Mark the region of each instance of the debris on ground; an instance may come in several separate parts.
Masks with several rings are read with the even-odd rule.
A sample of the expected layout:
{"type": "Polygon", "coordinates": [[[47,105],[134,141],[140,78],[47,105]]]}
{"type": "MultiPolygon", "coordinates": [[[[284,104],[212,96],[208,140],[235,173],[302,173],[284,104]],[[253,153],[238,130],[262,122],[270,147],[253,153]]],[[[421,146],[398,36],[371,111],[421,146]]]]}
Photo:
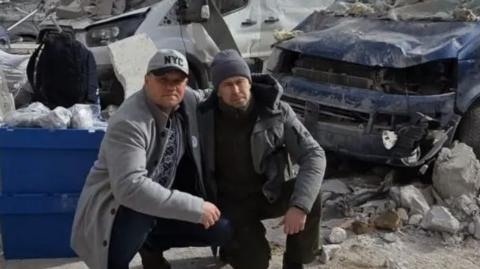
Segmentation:
{"type": "Polygon", "coordinates": [[[303,33],[303,31],[297,30],[290,31],[284,30],[274,30],[273,35],[276,41],[278,41],[278,42],[286,40],[291,39],[303,33]]]}
{"type": "Polygon", "coordinates": [[[434,188],[443,199],[454,198],[463,195],[463,194],[476,196],[480,187],[480,164],[475,155],[472,148],[463,143],[457,143],[451,148],[443,148],[438,155],[434,168],[432,179],[434,188]]]}
{"type": "Polygon", "coordinates": [[[341,245],[337,244],[332,244],[330,245],[323,245],[319,259],[321,264],[325,264],[332,259],[337,252],[337,251],[341,249],[341,245]]]}
{"type": "MultiPolygon", "coordinates": [[[[356,266],[347,266],[343,268],[425,268],[425,264],[416,259],[411,263],[402,263],[394,257],[387,256],[380,264],[378,253],[370,255],[375,262],[348,260],[353,259],[355,250],[360,249],[364,250],[376,245],[383,244],[384,249],[402,256],[406,251],[406,244],[418,245],[417,239],[438,242],[430,248],[463,246],[480,238],[480,225],[479,164],[471,148],[461,143],[455,143],[452,148],[444,148],[435,165],[431,182],[416,177],[404,178],[410,173],[402,173],[401,169],[392,169],[388,170],[377,167],[363,172],[352,171],[351,175],[343,173],[341,177],[335,176],[331,179],[326,179],[321,191],[329,195],[322,196],[325,202],[325,217],[330,220],[322,225],[328,230],[324,234],[324,242],[341,244],[339,252],[342,260],[329,261],[327,265],[336,264],[332,268],[341,268],[340,264],[356,264],[356,266]],[[346,240],[336,240],[336,235],[342,227],[346,232],[346,240]],[[345,247],[350,244],[350,248],[345,247]]],[[[480,253],[471,260],[474,264],[473,268],[480,268],[480,253]]],[[[470,268],[466,266],[457,266],[458,262],[443,268],[470,268]]]]}
{"type": "Polygon", "coordinates": [[[425,214],[421,224],[422,227],[429,230],[442,232],[455,233],[460,229],[460,223],[450,212],[447,208],[440,206],[433,206],[429,212],[425,214]]]}
{"type": "Polygon", "coordinates": [[[347,239],[347,235],[346,231],[342,228],[338,227],[334,227],[336,228],[333,228],[328,237],[328,241],[332,244],[339,244],[343,242],[347,239]]]}
{"type": "Polygon", "coordinates": [[[391,209],[384,212],[377,216],[374,220],[375,227],[379,229],[382,229],[394,231],[398,230],[401,226],[401,221],[400,217],[396,211],[391,209]]]}

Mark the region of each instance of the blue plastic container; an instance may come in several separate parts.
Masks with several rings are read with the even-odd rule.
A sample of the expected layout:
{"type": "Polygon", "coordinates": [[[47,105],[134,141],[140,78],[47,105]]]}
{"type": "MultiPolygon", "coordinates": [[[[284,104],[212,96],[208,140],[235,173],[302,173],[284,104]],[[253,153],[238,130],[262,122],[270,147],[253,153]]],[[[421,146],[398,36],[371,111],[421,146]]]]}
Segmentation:
{"type": "Polygon", "coordinates": [[[78,194],[63,194],[61,195],[28,195],[0,196],[0,225],[5,259],[48,258],[72,257],[76,255],[70,247],[70,236],[74,213],[78,199],[78,194]]]}
{"type": "Polygon", "coordinates": [[[7,194],[32,193],[77,193],[81,191],[86,177],[89,171],[97,157],[99,146],[104,135],[103,131],[91,132],[87,130],[68,129],[64,130],[56,130],[28,128],[16,128],[12,129],[0,128],[0,176],[1,180],[0,193],[7,194]]]}

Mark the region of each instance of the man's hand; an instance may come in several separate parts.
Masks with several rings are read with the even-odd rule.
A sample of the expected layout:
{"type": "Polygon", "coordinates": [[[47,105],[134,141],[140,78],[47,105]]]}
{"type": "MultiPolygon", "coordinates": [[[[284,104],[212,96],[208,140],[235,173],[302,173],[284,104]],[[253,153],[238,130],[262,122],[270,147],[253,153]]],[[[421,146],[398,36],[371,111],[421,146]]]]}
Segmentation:
{"type": "Polygon", "coordinates": [[[205,228],[206,229],[207,229],[215,224],[219,219],[221,214],[219,209],[213,204],[205,201],[203,205],[203,214],[202,212],[201,222],[205,228]]]}
{"type": "Polygon", "coordinates": [[[280,224],[284,226],[284,230],[285,234],[292,235],[304,230],[307,215],[304,211],[296,207],[290,207],[286,213],[280,224]]]}

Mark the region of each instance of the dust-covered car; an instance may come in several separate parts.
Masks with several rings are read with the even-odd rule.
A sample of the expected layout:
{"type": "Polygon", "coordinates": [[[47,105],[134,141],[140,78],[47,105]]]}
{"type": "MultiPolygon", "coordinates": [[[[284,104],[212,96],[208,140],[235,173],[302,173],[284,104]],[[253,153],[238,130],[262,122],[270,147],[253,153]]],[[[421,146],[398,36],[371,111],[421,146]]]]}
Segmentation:
{"type": "MultiPolygon", "coordinates": [[[[120,13],[97,20],[97,15],[90,17],[89,12],[85,11],[85,16],[74,19],[60,19],[56,21],[64,31],[69,31],[92,52],[95,58],[103,103],[118,105],[133,92],[124,92],[123,87],[116,78],[110,56],[108,45],[135,35],[143,34],[152,40],[157,48],[169,48],[178,50],[186,55],[190,71],[189,84],[194,88],[205,88],[209,86],[208,66],[217,52],[224,49],[236,49],[255,68],[261,70],[264,60],[268,58],[271,50],[271,46],[275,41],[273,33],[277,29],[291,29],[308,16],[314,10],[320,10],[331,4],[332,0],[322,0],[306,1],[301,6],[294,0],[271,1],[263,0],[208,0],[203,1],[191,0],[137,0],[133,1],[117,0],[96,0],[98,5],[105,6],[104,2],[112,8],[112,2],[122,2],[126,5],[120,13]]],[[[52,22],[48,21],[41,26],[40,37],[51,31],[57,31],[57,27],[52,22]]],[[[58,16],[61,5],[56,11],[58,16]]],[[[97,11],[98,7],[94,9],[89,11],[97,11]]]]}
{"type": "Polygon", "coordinates": [[[407,4],[393,1],[389,7],[355,3],[336,3],[324,12],[315,12],[295,29],[305,32],[294,38],[277,44],[269,60],[267,69],[277,77],[285,89],[284,100],[289,102],[313,135],[325,149],[366,160],[402,166],[421,167],[425,170],[440,148],[458,138],[473,147],[476,154],[480,157],[480,104],[478,100],[480,93],[480,24],[477,20],[476,2],[458,7],[458,1],[430,1],[407,4]]]}

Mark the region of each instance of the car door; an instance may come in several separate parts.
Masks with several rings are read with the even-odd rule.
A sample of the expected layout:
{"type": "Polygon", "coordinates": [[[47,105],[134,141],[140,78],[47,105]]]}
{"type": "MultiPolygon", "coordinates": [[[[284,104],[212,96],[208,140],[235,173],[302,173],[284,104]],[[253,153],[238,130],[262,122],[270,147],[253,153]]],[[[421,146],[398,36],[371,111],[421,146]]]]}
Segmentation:
{"type": "Polygon", "coordinates": [[[244,58],[249,58],[256,54],[253,48],[257,47],[260,40],[260,10],[259,0],[214,0],[220,10],[227,25],[230,30],[240,52],[244,58]]]}

